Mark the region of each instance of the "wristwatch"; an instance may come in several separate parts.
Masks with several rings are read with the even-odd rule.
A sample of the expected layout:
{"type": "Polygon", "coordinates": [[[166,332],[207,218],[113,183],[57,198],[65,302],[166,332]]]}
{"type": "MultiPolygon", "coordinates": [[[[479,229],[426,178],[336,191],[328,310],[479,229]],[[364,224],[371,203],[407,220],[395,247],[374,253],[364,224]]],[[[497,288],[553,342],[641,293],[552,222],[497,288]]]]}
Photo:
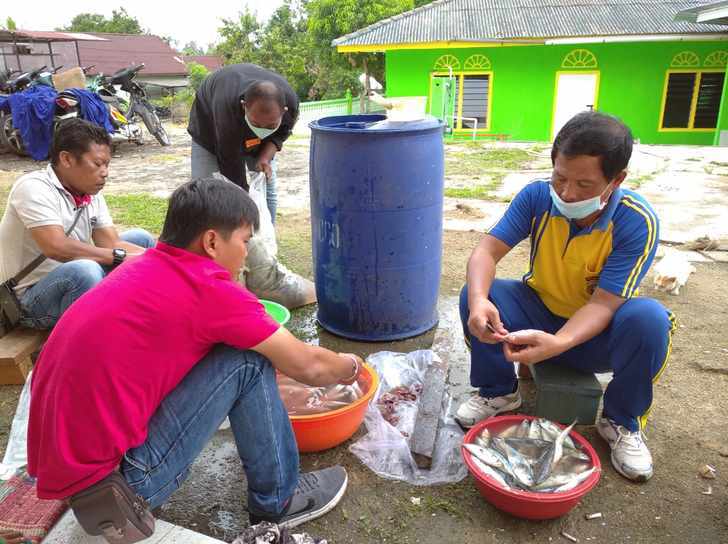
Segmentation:
{"type": "Polygon", "coordinates": [[[113,259],[112,266],[115,267],[122,263],[126,257],[127,253],[125,249],[121,248],[113,248],[112,251],[113,259]]]}

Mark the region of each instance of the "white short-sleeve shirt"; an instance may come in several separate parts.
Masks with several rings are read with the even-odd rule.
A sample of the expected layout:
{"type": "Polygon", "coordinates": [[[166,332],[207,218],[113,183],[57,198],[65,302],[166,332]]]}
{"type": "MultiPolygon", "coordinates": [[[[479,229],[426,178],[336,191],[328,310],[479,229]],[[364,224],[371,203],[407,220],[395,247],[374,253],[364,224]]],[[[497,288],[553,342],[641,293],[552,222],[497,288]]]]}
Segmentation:
{"type": "MultiPolygon", "coordinates": [[[[10,191],[6,209],[0,224],[0,280],[5,282],[42,253],[31,236],[30,229],[57,224],[67,231],[72,225],[78,210],[72,195],[60,182],[50,163],[45,170],[40,170],[29,173],[18,179],[10,191]]],[[[91,202],[83,211],[73,230],[67,237],[92,245],[92,233],[94,229],[113,226],[113,222],[102,194],[91,195],[91,202]]],[[[15,289],[19,295],[61,264],[53,259],[47,259],[24,278],[15,289]]]]}

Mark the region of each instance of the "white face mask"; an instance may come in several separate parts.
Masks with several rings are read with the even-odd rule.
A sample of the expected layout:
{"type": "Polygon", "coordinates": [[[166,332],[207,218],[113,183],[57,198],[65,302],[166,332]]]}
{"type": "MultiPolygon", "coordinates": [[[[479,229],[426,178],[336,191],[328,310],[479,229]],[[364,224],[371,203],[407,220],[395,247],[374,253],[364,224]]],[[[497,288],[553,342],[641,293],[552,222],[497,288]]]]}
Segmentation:
{"type": "Polygon", "coordinates": [[[271,129],[255,126],[250,120],[245,112],[245,120],[248,125],[255,135],[262,140],[276,132],[280,126],[281,121],[280,119],[278,123],[275,128],[271,129]]]}
{"type": "Polygon", "coordinates": [[[556,192],[551,184],[549,184],[550,192],[552,200],[559,212],[569,219],[577,220],[585,218],[594,213],[603,209],[606,205],[609,199],[602,201],[602,197],[609,188],[599,195],[592,198],[576,202],[567,202],[561,199],[556,192]]]}

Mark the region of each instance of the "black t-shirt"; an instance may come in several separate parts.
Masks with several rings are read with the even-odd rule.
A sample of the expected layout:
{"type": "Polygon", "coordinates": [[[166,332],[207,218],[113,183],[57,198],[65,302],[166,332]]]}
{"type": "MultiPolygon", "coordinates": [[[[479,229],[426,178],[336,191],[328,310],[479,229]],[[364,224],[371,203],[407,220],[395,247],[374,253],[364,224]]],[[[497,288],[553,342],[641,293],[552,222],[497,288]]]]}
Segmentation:
{"type": "Polygon", "coordinates": [[[242,157],[257,157],[263,142],[270,141],[280,150],[284,141],[289,137],[298,117],[299,101],[292,88],[282,76],[253,64],[235,64],[223,68],[209,75],[203,82],[198,90],[190,113],[188,131],[194,141],[216,156],[221,174],[248,191],[248,186],[242,157]],[[280,127],[271,135],[262,140],[255,135],[245,121],[243,109],[240,102],[246,89],[255,81],[273,81],[284,93],[288,110],[284,113],[280,127]]]}

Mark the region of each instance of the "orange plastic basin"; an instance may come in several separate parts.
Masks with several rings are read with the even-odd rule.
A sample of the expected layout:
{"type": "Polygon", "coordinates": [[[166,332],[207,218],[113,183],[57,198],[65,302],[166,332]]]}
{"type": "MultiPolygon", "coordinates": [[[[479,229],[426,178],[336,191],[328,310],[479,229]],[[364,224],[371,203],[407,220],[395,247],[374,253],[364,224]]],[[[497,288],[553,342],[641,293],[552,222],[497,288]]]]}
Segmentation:
{"type": "Polygon", "coordinates": [[[332,448],[344,442],[354,434],[363,421],[367,408],[379,385],[379,379],[376,373],[370,366],[365,364],[364,369],[358,381],[360,387],[365,393],[360,399],[349,405],[339,409],[318,414],[294,416],[289,416],[298,446],[300,452],[316,452],[332,448]]]}

